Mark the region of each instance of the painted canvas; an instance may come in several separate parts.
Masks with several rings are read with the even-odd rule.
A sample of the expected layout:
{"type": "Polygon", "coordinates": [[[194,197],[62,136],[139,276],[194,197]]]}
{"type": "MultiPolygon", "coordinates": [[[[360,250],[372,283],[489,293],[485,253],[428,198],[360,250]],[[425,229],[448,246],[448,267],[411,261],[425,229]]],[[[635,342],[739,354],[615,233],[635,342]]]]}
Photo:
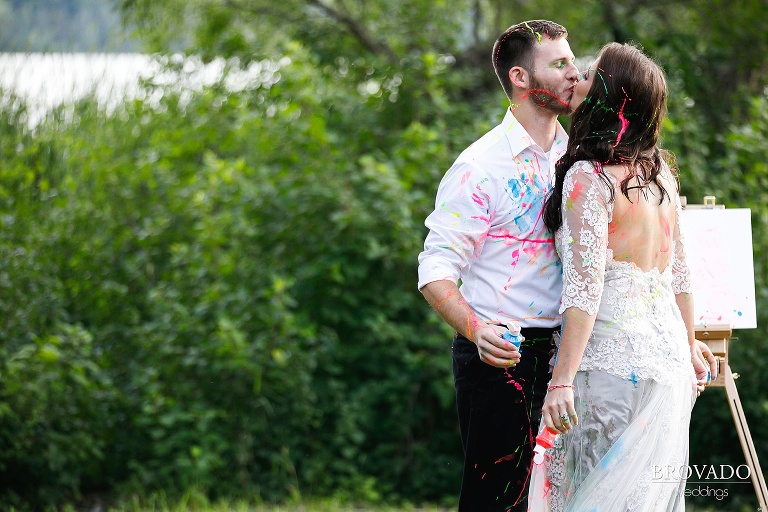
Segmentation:
{"type": "Polygon", "coordinates": [[[739,208],[732,209],[690,208],[683,210],[681,228],[684,237],[687,257],[692,276],[692,285],[695,308],[695,321],[696,325],[729,324],[735,329],[757,328],[751,222],[751,210],[739,208]]]}

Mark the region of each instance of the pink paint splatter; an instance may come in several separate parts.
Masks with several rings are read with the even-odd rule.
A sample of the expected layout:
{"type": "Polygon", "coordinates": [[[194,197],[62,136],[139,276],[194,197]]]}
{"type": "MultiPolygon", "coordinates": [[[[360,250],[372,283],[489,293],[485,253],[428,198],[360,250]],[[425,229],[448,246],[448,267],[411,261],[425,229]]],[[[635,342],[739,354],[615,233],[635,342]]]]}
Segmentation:
{"type": "MultiPolygon", "coordinates": [[[[616,145],[615,143],[614,147],[618,146],[619,143],[629,124],[629,121],[625,118],[624,113],[624,108],[628,98],[625,97],[618,115],[619,119],[621,122],[621,128],[617,136],[616,145]]],[[[624,91],[624,92],[626,96],[626,92],[624,91]]]]}
{"type": "Polygon", "coordinates": [[[513,240],[521,242],[526,242],[533,243],[546,244],[555,243],[553,238],[538,239],[534,239],[517,236],[510,233],[509,230],[503,230],[503,231],[493,234],[488,233],[488,237],[498,239],[506,239],[513,240]]]}
{"type": "Polygon", "coordinates": [[[473,193],[472,196],[471,195],[473,201],[477,204],[481,206],[485,206],[484,205],[483,199],[479,197],[476,193],[473,193]]]}
{"type": "Polygon", "coordinates": [[[541,246],[533,245],[528,245],[523,248],[523,252],[530,258],[528,259],[533,259],[538,256],[539,248],[541,246]]]}

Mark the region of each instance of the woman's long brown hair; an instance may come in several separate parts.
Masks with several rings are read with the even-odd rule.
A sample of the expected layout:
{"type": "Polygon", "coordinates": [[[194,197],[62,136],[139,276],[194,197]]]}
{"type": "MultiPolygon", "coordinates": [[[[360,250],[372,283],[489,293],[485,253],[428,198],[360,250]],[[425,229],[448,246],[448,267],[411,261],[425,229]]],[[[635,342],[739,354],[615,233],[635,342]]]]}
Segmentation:
{"type": "Polygon", "coordinates": [[[584,160],[592,162],[603,180],[611,187],[611,202],[615,199],[610,181],[602,165],[627,165],[631,172],[620,184],[621,192],[629,199],[628,191],[633,188],[648,189],[653,183],[661,193],[659,204],[669,195],[659,179],[663,160],[673,167],[672,155],[657,147],[662,122],[666,112],[667,87],[663,72],[660,67],[636,47],[630,44],[608,43],[599,53],[593,81],[586,97],[573,114],[567,150],[556,164],[555,184],[546,201],[544,212],[544,223],[553,234],[562,224],[562,191],[566,173],[577,161],[584,160]]]}

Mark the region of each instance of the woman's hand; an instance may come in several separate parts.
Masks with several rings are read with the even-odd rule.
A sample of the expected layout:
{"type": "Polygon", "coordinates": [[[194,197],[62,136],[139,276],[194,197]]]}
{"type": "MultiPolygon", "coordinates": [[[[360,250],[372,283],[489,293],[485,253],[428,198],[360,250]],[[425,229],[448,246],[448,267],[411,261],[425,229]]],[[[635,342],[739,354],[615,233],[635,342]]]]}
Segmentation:
{"type": "Polygon", "coordinates": [[[578,424],[578,418],[575,411],[574,402],[574,392],[571,386],[549,390],[546,396],[542,410],[542,418],[546,426],[563,434],[565,434],[578,424]]]}
{"type": "Polygon", "coordinates": [[[699,394],[704,390],[706,385],[712,380],[716,379],[718,374],[718,363],[717,359],[706,344],[698,340],[694,340],[691,346],[691,360],[696,375],[697,383],[697,390],[699,394]]]}

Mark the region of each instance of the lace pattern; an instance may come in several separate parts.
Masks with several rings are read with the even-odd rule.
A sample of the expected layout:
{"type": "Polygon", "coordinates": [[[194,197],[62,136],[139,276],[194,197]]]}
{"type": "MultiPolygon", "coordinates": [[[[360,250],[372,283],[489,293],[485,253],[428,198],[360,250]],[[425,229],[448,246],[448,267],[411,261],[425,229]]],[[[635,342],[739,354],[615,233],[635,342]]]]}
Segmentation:
{"type": "Polygon", "coordinates": [[[684,238],[680,228],[680,220],[682,213],[682,209],[679,199],[676,195],[676,218],[675,235],[673,258],[671,265],[672,267],[673,278],[672,287],[675,294],[686,293],[691,293],[691,277],[689,268],[686,262],[684,250],[684,238]]]}
{"type": "Polygon", "coordinates": [[[630,262],[611,262],[607,266],[605,277],[604,297],[600,306],[594,330],[586,346],[579,371],[600,370],[634,382],[650,379],[667,384],[692,371],[686,330],[679,311],[675,306],[672,284],[672,270],[669,266],[663,273],[655,269],[645,273],[630,262]]]}
{"type": "Polygon", "coordinates": [[[650,510],[676,512],[684,510],[685,481],[680,477],[662,481],[654,472],[655,468],[682,467],[687,464],[690,413],[696,390],[687,332],[674,295],[690,291],[690,273],[685,261],[684,245],[679,228],[679,201],[675,206],[677,221],[670,226],[671,208],[668,202],[659,214],[665,237],[659,252],[668,251],[666,268],[645,271],[628,259],[646,234],[642,210],[635,218],[623,205],[614,210],[609,193],[616,180],[609,176],[610,184],[598,176],[590,163],[578,162],[566,174],[563,191],[563,225],[554,238],[563,264],[564,287],[561,312],[573,306],[595,316],[595,323],[574,380],[575,406],[579,419],[575,432],[559,436],[547,454],[545,468],[533,468],[528,509],[534,512],[580,510],[650,510]],[[609,240],[621,261],[614,260],[614,251],[608,248],[609,240]],[[627,242],[622,245],[620,236],[627,235],[627,242]],[[620,216],[612,225],[613,215],[620,216]]]}
{"type": "Polygon", "coordinates": [[[563,294],[560,313],[573,306],[592,314],[597,312],[601,298],[603,286],[603,275],[606,263],[608,227],[612,212],[612,204],[609,200],[610,196],[610,188],[598,175],[595,169],[589,162],[578,162],[569,170],[564,179],[562,208],[563,214],[563,224],[556,234],[555,242],[563,264],[563,294]],[[573,200],[581,194],[585,194],[585,200],[577,202],[573,200]]]}
{"type": "Polygon", "coordinates": [[[556,234],[556,242],[563,266],[563,294],[560,313],[572,306],[596,316],[595,326],[579,367],[581,371],[600,370],[631,381],[651,379],[660,382],[668,382],[691,371],[690,354],[685,327],[675,301],[675,294],[690,291],[690,272],[685,261],[684,243],[679,228],[680,207],[679,196],[674,194],[676,217],[670,242],[671,260],[663,271],[655,268],[645,272],[630,261],[615,261],[612,250],[608,248],[609,226],[613,216],[613,203],[610,199],[612,187],[617,187],[616,178],[608,174],[609,183],[601,177],[590,162],[579,161],[566,173],[563,188],[563,224],[556,234]]]}

